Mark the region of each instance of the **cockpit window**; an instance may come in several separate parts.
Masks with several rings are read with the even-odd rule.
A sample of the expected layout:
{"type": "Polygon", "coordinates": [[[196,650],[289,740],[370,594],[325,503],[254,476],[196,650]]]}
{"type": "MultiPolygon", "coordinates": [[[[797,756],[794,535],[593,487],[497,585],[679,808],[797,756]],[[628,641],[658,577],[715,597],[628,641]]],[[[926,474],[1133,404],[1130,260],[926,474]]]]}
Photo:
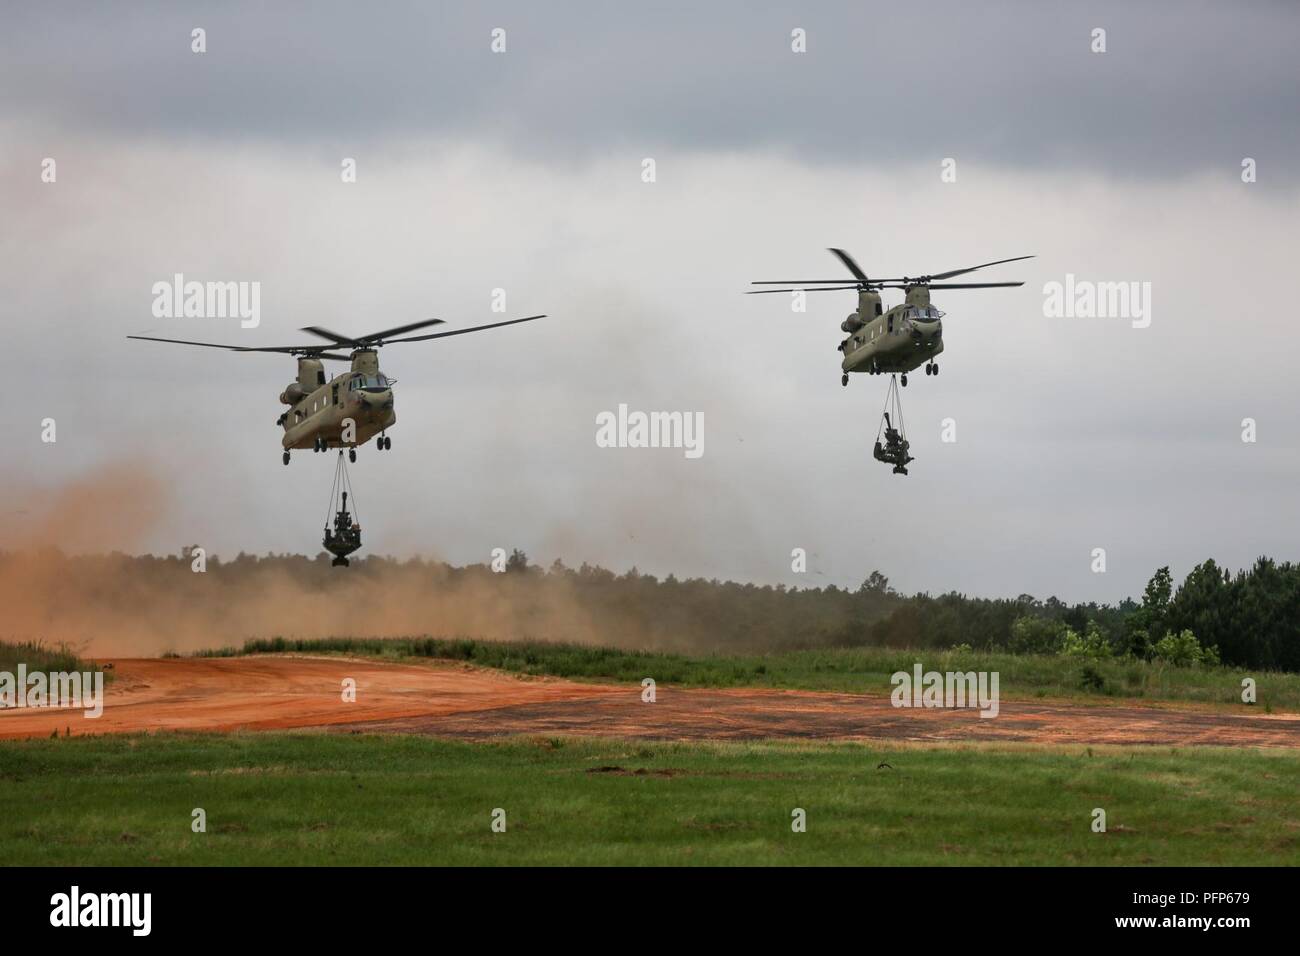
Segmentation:
{"type": "Polygon", "coordinates": [[[913,306],[909,308],[907,315],[910,318],[922,321],[935,321],[942,317],[944,313],[938,309],[932,306],[913,306]]]}
{"type": "Polygon", "coordinates": [[[389,387],[389,380],[381,373],[376,375],[362,376],[360,380],[361,387],[368,389],[385,389],[389,387]]]}

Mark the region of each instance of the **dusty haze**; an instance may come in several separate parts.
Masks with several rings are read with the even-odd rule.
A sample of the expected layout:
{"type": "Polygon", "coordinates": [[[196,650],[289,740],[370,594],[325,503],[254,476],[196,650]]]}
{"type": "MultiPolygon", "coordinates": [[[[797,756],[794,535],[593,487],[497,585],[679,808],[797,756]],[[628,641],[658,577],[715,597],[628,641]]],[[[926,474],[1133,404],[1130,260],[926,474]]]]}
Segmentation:
{"type": "Polygon", "coordinates": [[[126,553],[168,522],[175,479],[162,468],[117,463],[104,466],[97,476],[53,488],[12,488],[7,499],[14,506],[0,561],[0,606],[5,607],[5,638],[65,643],[94,656],[146,656],[236,645],[251,637],[454,635],[505,638],[525,636],[584,641],[618,639],[618,634],[598,635],[589,618],[560,586],[526,593],[502,578],[460,577],[454,585],[428,565],[391,563],[377,576],[328,568],[315,588],[278,569],[261,567],[244,571],[238,564],[195,573],[190,562],[159,558],[147,565],[126,553]],[[430,574],[440,586],[430,589],[430,574]]]}

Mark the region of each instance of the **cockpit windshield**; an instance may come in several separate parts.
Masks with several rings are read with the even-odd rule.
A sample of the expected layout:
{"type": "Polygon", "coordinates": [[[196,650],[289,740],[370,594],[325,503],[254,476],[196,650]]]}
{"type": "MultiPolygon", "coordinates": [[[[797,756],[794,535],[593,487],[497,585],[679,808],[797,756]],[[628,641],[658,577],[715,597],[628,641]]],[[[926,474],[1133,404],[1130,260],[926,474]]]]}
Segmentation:
{"type": "Polygon", "coordinates": [[[911,306],[906,317],[920,321],[935,321],[941,318],[945,313],[932,306],[911,306]]]}
{"type": "Polygon", "coordinates": [[[383,390],[391,387],[391,381],[381,373],[374,375],[361,375],[354,377],[350,386],[351,389],[361,388],[369,390],[383,390]]]}

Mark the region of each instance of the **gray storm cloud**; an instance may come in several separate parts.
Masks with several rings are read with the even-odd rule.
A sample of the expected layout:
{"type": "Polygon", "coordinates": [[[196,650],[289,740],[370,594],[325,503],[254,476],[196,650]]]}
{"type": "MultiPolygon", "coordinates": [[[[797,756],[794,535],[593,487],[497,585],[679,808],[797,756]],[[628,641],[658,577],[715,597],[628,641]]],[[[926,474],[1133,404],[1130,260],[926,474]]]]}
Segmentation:
{"type": "Polygon", "coordinates": [[[1144,179],[1258,158],[1276,174],[1295,173],[1300,99],[1292,52],[1300,35],[1300,10],[1287,2],[1226,5],[1209,2],[1042,4],[1020,2],[895,4],[722,2],[718,3],[431,3],[408,0],[372,9],[351,2],[10,5],[0,42],[0,111],[35,128],[92,129],[124,135],[311,143],[333,150],[426,133],[485,142],[564,162],[596,156],[615,145],[644,150],[777,148],[810,160],[887,163],[955,157],[981,163],[1105,168],[1111,175],[1144,179]],[[206,30],[207,53],[191,54],[190,35],[195,27],[206,30]],[[791,53],[793,29],[806,31],[807,53],[791,53]],[[1092,53],[1092,30],[1106,30],[1106,53],[1092,53]],[[505,53],[491,53],[490,34],[505,29],[505,53]]]}

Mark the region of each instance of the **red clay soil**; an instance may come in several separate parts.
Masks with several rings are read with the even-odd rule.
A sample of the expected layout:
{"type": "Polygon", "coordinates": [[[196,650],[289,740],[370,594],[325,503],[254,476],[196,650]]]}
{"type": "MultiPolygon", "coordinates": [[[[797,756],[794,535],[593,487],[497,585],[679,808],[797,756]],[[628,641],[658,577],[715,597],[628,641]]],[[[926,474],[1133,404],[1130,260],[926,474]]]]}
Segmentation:
{"type": "Polygon", "coordinates": [[[487,671],[399,664],[355,659],[288,656],[253,656],[236,658],[192,659],[113,659],[113,680],[105,686],[105,705],[101,718],[85,718],[80,710],[17,708],[0,710],[0,738],[49,736],[70,727],[74,735],[159,730],[283,729],[326,726],[339,723],[413,717],[434,718],[443,715],[552,700],[572,701],[611,692],[606,688],[553,681],[522,681],[487,671]],[[356,702],[343,702],[343,680],[355,680],[356,702]]]}
{"type": "Polygon", "coordinates": [[[102,718],[86,720],[78,710],[0,709],[0,738],[45,737],[69,727],[74,735],[155,730],[259,730],[319,727],[355,732],[400,732],[473,739],[515,734],[616,736],[679,740],[810,739],[888,739],[918,741],[1019,741],[1055,744],[1134,744],[1300,747],[1300,715],[1237,714],[1188,708],[1003,700],[998,718],[981,719],[975,710],[893,708],[886,693],[873,696],[759,689],[693,690],[659,686],[655,704],[641,702],[641,686],[583,684],[557,679],[522,679],[506,674],[451,665],[408,665],[332,657],[254,656],[216,659],[116,659],[102,718]],[[345,678],[356,680],[356,702],[344,703],[341,692],[345,678]]]}

